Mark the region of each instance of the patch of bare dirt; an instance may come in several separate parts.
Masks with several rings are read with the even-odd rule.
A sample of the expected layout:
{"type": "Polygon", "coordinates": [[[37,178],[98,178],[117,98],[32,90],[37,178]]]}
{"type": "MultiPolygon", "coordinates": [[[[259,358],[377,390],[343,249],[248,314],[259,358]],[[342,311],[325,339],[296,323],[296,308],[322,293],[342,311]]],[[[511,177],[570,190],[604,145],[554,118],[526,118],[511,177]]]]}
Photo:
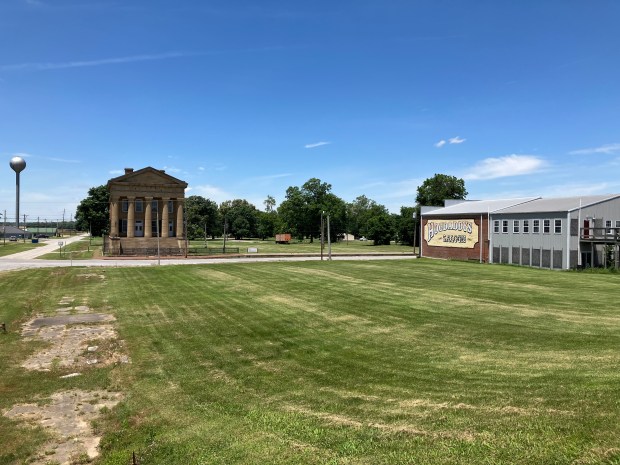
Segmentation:
{"type": "Polygon", "coordinates": [[[4,413],[5,417],[25,422],[33,427],[41,426],[53,437],[29,463],[33,465],[44,465],[50,463],[56,463],[64,465],[89,462],[98,456],[98,446],[101,438],[96,436],[91,426],[91,422],[101,414],[102,409],[109,409],[115,406],[122,398],[121,394],[104,391],[87,392],[79,390],[56,392],[50,397],[51,402],[42,405],[32,404],[22,404],[16,405],[4,413]]]}
{"type": "Polygon", "coordinates": [[[88,307],[76,307],[77,314],[69,314],[63,309],[54,316],[34,318],[22,326],[22,334],[25,340],[48,342],[47,347],[35,353],[22,363],[22,367],[30,370],[49,371],[54,368],[64,368],[72,366],[80,367],[94,365],[105,366],[123,357],[120,355],[98,352],[97,341],[107,341],[117,339],[117,334],[110,322],[116,320],[111,314],[89,313],[88,307]]]}
{"type": "Polygon", "coordinates": [[[22,326],[22,335],[26,341],[41,341],[47,343],[45,348],[35,353],[24,362],[21,366],[29,370],[49,371],[56,368],[99,366],[105,366],[114,363],[129,363],[128,357],[122,353],[123,341],[118,341],[116,332],[111,324],[116,320],[113,315],[105,313],[94,313],[85,300],[79,305],[75,305],[75,298],[71,296],[63,296],[59,302],[62,307],[57,309],[55,314],[51,316],[38,316],[29,321],[22,326]]]}
{"type": "MultiPolygon", "coordinates": [[[[74,367],[77,371],[60,377],[66,379],[81,375],[79,370],[88,366],[99,367],[114,363],[128,363],[129,359],[123,352],[123,341],[119,341],[115,330],[112,324],[115,320],[114,316],[106,313],[95,313],[86,305],[74,305],[74,297],[64,295],[58,304],[62,306],[52,316],[37,316],[22,326],[22,335],[25,341],[45,342],[45,348],[30,356],[21,366],[29,370],[49,371],[55,368],[74,367]]],[[[35,465],[89,463],[97,456],[100,437],[95,436],[90,424],[103,410],[113,408],[121,399],[121,394],[104,391],[87,392],[78,389],[54,393],[49,403],[16,405],[4,412],[4,416],[46,429],[52,438],[35,457],[31,457],[28,463],[35,465]]]]}

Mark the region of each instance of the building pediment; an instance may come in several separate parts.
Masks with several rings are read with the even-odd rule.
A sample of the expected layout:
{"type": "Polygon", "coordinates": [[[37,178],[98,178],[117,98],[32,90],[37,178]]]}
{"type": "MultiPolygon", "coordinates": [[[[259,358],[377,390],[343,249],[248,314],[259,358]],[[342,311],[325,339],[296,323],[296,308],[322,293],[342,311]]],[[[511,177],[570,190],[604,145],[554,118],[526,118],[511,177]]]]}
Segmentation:
{"type": "Polygon", "coordinates": [[[109,180],[108,183],[108,188],[113,186],[117,187],[126,186],[143,186],[167,188],[179,188],[184,189],[187,187],[187,183],[164,172],[164,170],[159,170],[151,167],[147,167],[136,171],[127,168],[125,174],[109,180]]]}

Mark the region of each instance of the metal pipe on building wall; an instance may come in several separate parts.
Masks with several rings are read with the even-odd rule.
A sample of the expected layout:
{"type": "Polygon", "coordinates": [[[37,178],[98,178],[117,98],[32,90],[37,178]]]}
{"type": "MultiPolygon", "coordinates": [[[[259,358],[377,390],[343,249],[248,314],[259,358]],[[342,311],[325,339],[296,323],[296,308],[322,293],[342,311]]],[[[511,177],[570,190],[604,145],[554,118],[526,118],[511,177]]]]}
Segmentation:
{"type": "Polygon", "coordinates": [[[479,232],[480,248],[480,263],[483,263],[483,249],[484,245],[482,235],[482,225],[483,217],[481,213],[480,218],[479,232]]]}

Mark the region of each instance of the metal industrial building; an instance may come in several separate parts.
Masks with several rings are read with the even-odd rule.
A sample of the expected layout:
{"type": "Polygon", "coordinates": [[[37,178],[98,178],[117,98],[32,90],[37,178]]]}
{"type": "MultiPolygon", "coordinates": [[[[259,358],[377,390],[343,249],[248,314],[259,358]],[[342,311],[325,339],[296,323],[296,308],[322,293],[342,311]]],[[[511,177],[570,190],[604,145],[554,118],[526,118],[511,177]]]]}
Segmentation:
{"type": "Polygon", "coordinates": [[[421,256],[437,258],[475,260],[482,262],[514,264],[554,269],[565,269],[614,265],[618,267],[620,263],[620,194],[557,198],[538,198],[480,201],[449,201],[444,208],[423,208],[422,213],[422,233],[421,256]]]}

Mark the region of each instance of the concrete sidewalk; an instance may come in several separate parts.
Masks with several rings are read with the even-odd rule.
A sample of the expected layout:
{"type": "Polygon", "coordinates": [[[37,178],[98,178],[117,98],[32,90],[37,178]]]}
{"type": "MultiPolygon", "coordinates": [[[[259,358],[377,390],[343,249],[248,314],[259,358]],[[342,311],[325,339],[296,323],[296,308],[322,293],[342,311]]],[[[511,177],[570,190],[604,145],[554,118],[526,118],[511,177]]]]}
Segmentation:
{"type": "Polygon", "coordinates": [[[16,260],[23,260],[34,259],[41,256],[55,251],[59,249],[58,242],[62,241],[64,246],[82,239],[88,237],[85,233],[80,235],[74,236],[67,238],[53,238],[42,241],[45,245],[22,252],[2,257],[0,257],[0,261],[3,260],[9,261],[16,260]]]}

